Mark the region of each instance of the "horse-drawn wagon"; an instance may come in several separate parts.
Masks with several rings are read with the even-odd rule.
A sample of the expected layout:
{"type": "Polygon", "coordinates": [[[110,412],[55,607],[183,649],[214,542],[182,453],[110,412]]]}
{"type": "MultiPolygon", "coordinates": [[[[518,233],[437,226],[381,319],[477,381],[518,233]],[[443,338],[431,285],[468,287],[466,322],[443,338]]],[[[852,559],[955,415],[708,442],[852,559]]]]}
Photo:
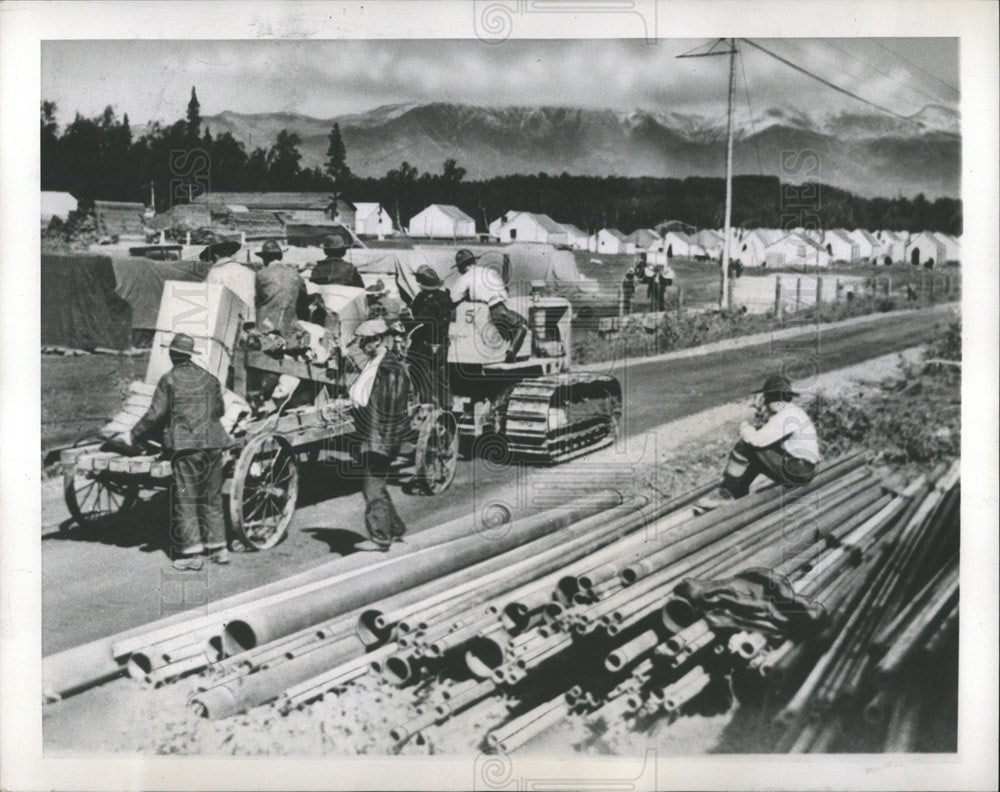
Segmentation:
{"type": "MultiPolygon", "coordinates": [[[[324,462],[339,475],[349,474],[358,440],[354,412],[346,391],[351,381],[348,342],[366,310],[363,290],[349,287],[315,287],[340,329],[330,357],[324,361],[306,351],[299,355],[281,347],[267,351],[253,343],[254,333],[244,328],[248,309],[233,293],[219,284],[166,282],[146,380],[133,383],[122,410],[100,431],[61,453],[65,500],[73,519],[81,526],[92,527],[127,514],[143,492],[168,489],[173,479],[170,458],[160,449],[136,449],[114,439],[132,428],[148,408],[158,379],[167,369],[166,343],[175,332],[183,332],[195,338],[195,361],[221,380],[227,410],[222,422],[236,443],[226,452],[224,490],[231,532],[252,549],[268,549],[284,537],[297,503],[300,464],[324,462]],[[255,380],[267,375],[293,384],[284,403],[269,413],[251,398],[255,380]]],[[[395,469],[414,492],[432,495],[445,491],[455,476],[458,437],[452,412],[410,400],[410,424],[395,469]]]]}

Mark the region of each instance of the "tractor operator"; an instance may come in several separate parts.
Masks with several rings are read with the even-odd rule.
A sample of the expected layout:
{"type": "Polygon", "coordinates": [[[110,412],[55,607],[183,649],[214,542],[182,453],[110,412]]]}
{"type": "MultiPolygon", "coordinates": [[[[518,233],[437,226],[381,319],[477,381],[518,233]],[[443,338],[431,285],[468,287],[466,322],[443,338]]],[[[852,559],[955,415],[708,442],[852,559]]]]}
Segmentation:
{"type": "Polygon", "coordinates": [[[775,482],[787,487],[807,485],[813,478],[817,464],[821,461],[816,430],[807,413],[791,401],[797,394],[786,377],[775,374],[767,377],[762,388],[755,392],[766,415],[766,420],[760,428],[755,428],[748,420],[742,423],[739,430],[741,439],[730,453],[720,487],[700,500],[696,506],[698,511],[706,511],[748,494],[750,485],[758,475],[763,474],[775,482]]]}
{"type": "Polygon", "coordinates": [[[223,449],[234,444],[219,420],[225,414],[221,385],[215,377],[193,362],[194,339],[186,334],[177,333],[169,344],[169,355],[174,367],[161,377],[154,392],[150,406],[126,439],[132,445],[162,427],[164,448],[172,454],[171,462],[174,478],[172,527],[171,534],[174,569],[197,570],[203,567],[202,553],[207,552],[214,563],[223,564],[229,563],[223,516],[223,449]]]}
{"type": "Polygon", "coordinates": [[[246,304],[248,313],[244,320],[251,322],[255,321],[256,283],[255,273],[250,267],[231,258],[242,246],[238,241],[225,239],[214,234],[209,243],[198,257],[203,261],[210,262],[212,266],[206,277],[206,283],[220,283],[232,291],[246,304]]]}
{"type": "Polygon", "coordinates": [[[465,300],[485,303],[489,306],[490,318],[504,340],[508,342],[507,362],[514,362],[518,350],[523,343],[528,332],[528,326],[525,318],[508,307],[507,302],[509,298],[506,288],[500,275],[490,268],[475,264],[477,257],[468,249],[461,249],[456,254],[456,262],[453,266],[458,269],[460,276],[450,287],[451,300],[455,305],[465,300]]]}
{"type": "Polygon", "coordinates": [[[437,273],[428,265],[421,265],[415,274],[420,290],[410,305],[411,318],[406,323],[410,331],[410,343],[407,360],[410,377],[422,403],[433,403],[442,409],[450,409],[451,403],[447,364],[452,305],[450,296],[437,273]]]}
{"type": "Polygon", "coordinates": [[[326,257],[315,264],[310,279],[312,283],[348,286],[364,289],[364,284],[360,275],[354,265],[343,258],[346,253],[347,245],[342,235],[337,232],[324,238],[322,245],[326,257]]]}
{"type": "Polygon", "coordinates": [[[408,401],[410,384],[405,365],[392,349],[389,339],[390,329],[381,318],[363,321],[356,329],[351,344],[357,342],[367,359],[361,372],[348,391],[353,405],[357,430],[361,437],[361,457],[364,467],[363,491],[366,503],[365,521],[367,530],[373,543],[382,550],[387,550],[394,539],[400,539],[405,532],[405,525],[396,510],[387,489],[387,481],[391,465],[399,450],[403,434],[409,426],[408,401]]]}

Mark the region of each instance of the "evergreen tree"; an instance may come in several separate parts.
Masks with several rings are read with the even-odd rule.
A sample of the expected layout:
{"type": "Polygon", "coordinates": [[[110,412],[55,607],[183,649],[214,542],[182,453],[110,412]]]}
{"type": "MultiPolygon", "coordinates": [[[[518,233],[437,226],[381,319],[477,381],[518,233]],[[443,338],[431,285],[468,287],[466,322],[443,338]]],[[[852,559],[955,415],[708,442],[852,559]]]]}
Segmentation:
{"type": "Polygon", "coordinates": [[[339,124],[335,122],[329,134],[329,145],[326,153],[328,158],[325,164],[325,172],[333,181],[335,190],[339,193],[343,193],[348,187],[352,179],[352,173],[346,162],[346,149],[340,133],[339,124]]]}
{"type": "Polygon", "coordinates": [[[268,188],[272,190],[295,190],[298,186],[300,171],[301,154],[298,148],[302,141],[297,133],[284,129],[279,132],[275,143],[268,152],[267,159],[268,174],[267,178],[268,188]]]}
{"type": "Polygon", "coordinates": [[[190,140],[195,141],[200,137],[200,127],[201,123],[200,108],[200,104],[197,98],[195,87],[193,85],[191,93],[191,98],[188,104],[187,111],[187,135],[190,140]]]}

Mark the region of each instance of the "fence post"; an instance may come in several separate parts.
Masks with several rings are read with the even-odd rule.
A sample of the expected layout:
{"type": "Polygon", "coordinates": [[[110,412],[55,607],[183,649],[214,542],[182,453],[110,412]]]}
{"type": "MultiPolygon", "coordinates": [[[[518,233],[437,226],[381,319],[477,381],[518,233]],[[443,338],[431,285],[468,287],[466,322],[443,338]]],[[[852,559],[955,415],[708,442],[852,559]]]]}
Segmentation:
{"type": "Polygon", "coordinates": [[[684,291],[683,286],[679,284],[677,295],[677,312],[679,317],[683,313],[684,291]]]}
{"type": "Polygon", "coordinates": [[[892,278],[890,274],[886,279],[885,291],[885,295],[887,298],[891,297],[892,291],[892,278]]]}
{"type": "Polygon", "coordinates": [[[780,322],[783,318],[782,280],[780,274],[775,276],[775,306],[774,310],[776,319],[780,322]]]}
{"type": "Polygon", "coordinates": [[[929,280],[929,299],[932,303],[935,298],[935,278],[933,274],[932,274],[929,280]]]}
{"type": "Polygon", "coordinates": [[[839,304],[842,299],[843,289],[843,285],[840,279],[838,277],[835,281],[835,304],[839,304]]]}
{"type": "Polygon", "coordinates": [[[823,280],[822,276],[816,276],[816,298],[815,302],[816,306],[817,318],[822,318],[823,288],[823,280]]]}
{"type": "Polygon", "coordinates": [[[618,320],[619,328],[622,326],[624,317],[624,285],[620,283],[618,290],[618,320]]]}
{"type": "Polygon", "coordinates": [[[920,295],[922,299],[926,299],[927,297],[926,272],[921,272],[920,281],[920,295]]]}
{"type": "Polygon", "coordinates": [[[796,278],[795,301],[795,313],[798,314],[801,309],[801,278],[796,278]]]}
{"type": "Polygon", "coordinates": [[[952,284],[950,275],[945,275],[945,293],[946,297],[950,297],[952,293],[952,284]]]}

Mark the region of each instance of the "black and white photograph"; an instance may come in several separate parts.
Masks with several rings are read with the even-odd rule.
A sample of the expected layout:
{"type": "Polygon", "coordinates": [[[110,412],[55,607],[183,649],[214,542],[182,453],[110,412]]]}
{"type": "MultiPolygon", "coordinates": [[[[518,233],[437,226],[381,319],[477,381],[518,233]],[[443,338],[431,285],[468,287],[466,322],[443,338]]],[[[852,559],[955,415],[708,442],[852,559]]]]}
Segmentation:
{"type": "MultiPolygon", "coordinates": [[[[63,775],[4,778],[4,788],[541,788],[983,788],[996,784],[997,302],[996,3],[760,4],[763,15],[725,3],[472,1],[432,3],[42,3],[21,66],[36,75],[16,90],[20,116],[4,128],[4,182],[27,173],[17,192],[4,184],[3,337],[4,606],[28,592],[31,604],[4,621],[5,696],[18,662],[16,715],[32,725],[15,738],[5,700],[4,759],[27,748],[63,775]],[[105,31],[81,6],[107,10],[105,31]],[[248,758],[275,763],[255,779],[248,758]],[[211,769],[185,776],[179,758],[211,769]]],[[[4,58],[3,107],[18,80],[4,58]]],[[[22,26],[32,4],[3,4],[22,26]]]]}

